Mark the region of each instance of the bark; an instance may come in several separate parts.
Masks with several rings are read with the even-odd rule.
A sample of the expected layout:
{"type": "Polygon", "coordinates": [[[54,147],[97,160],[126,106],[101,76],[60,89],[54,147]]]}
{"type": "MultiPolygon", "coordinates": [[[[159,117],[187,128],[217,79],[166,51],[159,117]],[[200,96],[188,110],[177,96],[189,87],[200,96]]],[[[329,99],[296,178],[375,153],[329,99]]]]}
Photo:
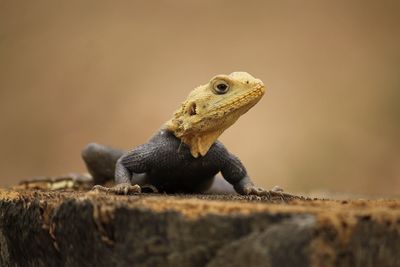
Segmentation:
{"type": "Polygon", "coordinates": [[[172,196],[160,194],[142,194],[131,196],[120,196],[72,191],[0,190],[0,266],[228,266],[400,266],[400,201],[337,201],[303,200],[282,201],[259,197],[246,197],[234,195],[188,195],[172,196]]]}

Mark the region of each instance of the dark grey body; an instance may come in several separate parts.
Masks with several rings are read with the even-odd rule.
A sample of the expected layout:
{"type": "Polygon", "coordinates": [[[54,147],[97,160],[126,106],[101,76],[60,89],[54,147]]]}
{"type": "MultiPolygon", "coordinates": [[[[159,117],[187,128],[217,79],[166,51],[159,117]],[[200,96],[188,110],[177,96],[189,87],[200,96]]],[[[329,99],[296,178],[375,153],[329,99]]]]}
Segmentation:
{"type": "Polygon", "coordinates": [[[143,185],[150,184],[157,188],[160,192],[175,193],[186,193],[203,192],[207,190],[213,182],[215,175],[220,172],[227,181],[232,184],[237,192],[241,193],[245,186],[253,185],[248,176],[245,168],[238,158],[228,152],[221,142],[217,141],[213,144],[205,156],[195,158],[191,155],[189,147],[183,143],[169,131],[163,129],[150,139],[148,143],[139,146],[126,153],[115,149],[95,144],[90,144],[83,150],[82,155],[89,171],[92,175],[96,183],[101,184],[115,176],[116,184],[127,183],[143,185]]]}

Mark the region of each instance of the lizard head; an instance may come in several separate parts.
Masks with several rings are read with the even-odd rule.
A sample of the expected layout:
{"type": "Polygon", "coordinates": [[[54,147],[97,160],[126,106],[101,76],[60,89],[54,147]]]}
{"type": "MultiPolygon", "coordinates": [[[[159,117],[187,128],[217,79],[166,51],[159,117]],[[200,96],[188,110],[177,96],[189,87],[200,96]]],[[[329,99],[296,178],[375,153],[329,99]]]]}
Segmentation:
{"type": "Polygon", "coordinates": [[[259,101],[265,92],[265,87],[261,80],[257,79],[245,72],[234,72],[229,75],[218,75],[212,78],[209,82],[194,89],[180,107],[174,114],[173,118],[166,123],[166,128],[172,132],[186,144],[190,147],[191,153],[194,157],[204,156],[212,145],[222,133],[226,129],[234,123],[239,117],[245,113],[259,101]]]}

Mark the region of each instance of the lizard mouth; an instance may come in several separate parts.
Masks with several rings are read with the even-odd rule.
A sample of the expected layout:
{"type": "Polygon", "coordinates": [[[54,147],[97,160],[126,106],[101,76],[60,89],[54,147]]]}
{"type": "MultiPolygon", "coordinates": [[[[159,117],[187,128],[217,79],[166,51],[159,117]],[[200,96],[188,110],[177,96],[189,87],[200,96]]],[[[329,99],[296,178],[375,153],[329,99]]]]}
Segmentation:
{"type": "Polygon", "coordinates": [[[228,113],[240,110],[242,108],[250,108],[256,104],[261,98],[264,94],[265,92],[265,88],[262,84],[254,89],[245,93],[240,94],[233,98],[229,101],[223,103],[215,108],[215,112],[220,113],[218,112],[223,112],[223,115],[226,115],[228,113]]]}

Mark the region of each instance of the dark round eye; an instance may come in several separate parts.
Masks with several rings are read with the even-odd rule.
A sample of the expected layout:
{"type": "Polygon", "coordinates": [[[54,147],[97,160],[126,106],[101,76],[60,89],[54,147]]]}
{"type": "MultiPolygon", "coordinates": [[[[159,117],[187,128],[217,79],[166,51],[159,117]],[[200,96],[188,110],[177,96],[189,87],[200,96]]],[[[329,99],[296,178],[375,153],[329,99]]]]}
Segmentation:
{"type": "Polygon", "coordinates": [[[218,94],[225,94],[229,89],[229,84],[224,81],[218,81],[218,82],[214,84],[214,91],[218,94]]]}

